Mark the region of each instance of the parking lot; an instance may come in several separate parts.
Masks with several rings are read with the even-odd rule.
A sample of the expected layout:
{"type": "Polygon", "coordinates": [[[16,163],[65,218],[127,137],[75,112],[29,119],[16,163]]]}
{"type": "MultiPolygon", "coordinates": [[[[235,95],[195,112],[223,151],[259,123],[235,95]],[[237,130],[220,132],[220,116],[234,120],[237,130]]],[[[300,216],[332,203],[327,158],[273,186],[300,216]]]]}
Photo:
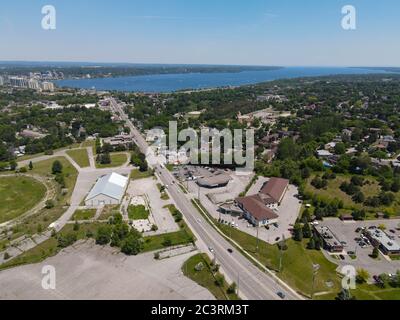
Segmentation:
{"type": "MultiPolygon", "coordinates": [[[[223,219],[228,225],[233,225],[240,230],[254,236],[257,234],[257,228],[249,224],[246,220],[239,217],[234,217],[229,214],[224,214],[220,213],[218,204],[212,201],[210,194],[229,192],[230,184],[235,185],[235,193],[231,192],[232,194],[231,200],[234,200],[240,193],[244,191],[251,178],[252,177],[240,177],[239,175],[238,179],[246,178],[248,180],[247,184],[236,182],[233,180],[229,183],[227,187],[213,189],[199,188],[195,181],[188,181],[189,190],[196,199],[199,194],[202,204],[215,219],[223,219]]],[[[297,219],[300,212],[301,204],[298,198],[297,199],[298,190],[295,186],[290,185],[281,204],[278,209],[277,213],[279,216],[279,222],[277,226],[271,225],[267,227],[262,227],[258,229],[258,234],[259,238],[271,244],[275,244],[280,241],[284,236],[287,239],[292,236],[290,231],[297,219]]],[[[252,195],[258,193],[264,183],[268,181],[268,178],[260,177],[250,189],[247,195],[252,195]]]]}
{"type": "Polygon", "coordinates": [[[396,260],[390,261],[387,257],[380,253],[378,260],[370,257],[373,250],[372,246],[368,240],[363,238],[361,234],[362,228],[366,229],[383,225],[386,227],[386,233],[394,237],[395,241],[400,242],[400,232],[397,228],[400,220],[381,220],[352,222],[344,222],[336,218],[327,218],[319,225],[327,226],[343,244],[345,249],[346,254],[343,254],[341,259],[337,257],[333,261],[341,266],[346,265],[352,265],[358,268],[362,268],[368,270],[371,275],[378,275],[382,273],[396,273],[396,271],[400,269],[400,260],[396,260]],[[352,253],[357,257],[353,259],[347,254],[352,253]]]}

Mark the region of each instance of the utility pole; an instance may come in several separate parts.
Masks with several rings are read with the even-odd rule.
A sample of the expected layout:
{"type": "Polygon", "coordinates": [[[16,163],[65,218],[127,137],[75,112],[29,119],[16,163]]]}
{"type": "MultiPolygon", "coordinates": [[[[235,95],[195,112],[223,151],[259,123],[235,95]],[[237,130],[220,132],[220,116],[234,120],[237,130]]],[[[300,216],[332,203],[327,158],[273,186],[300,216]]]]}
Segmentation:
{"type": "Polygon", "coordinates": [[[239,297],[239,293],[240,279],[240,274],[238,271],[238,277],[237,290],[237,294],[239,297]]]}
{"type": "Polygon", "coordinates": [[[280,250],[280,257],[279,268],[279,272],[283,271],[282,270],[283,262],[282,264],[283,256],[283,247],[285,244],[285,237],[283,233],[282,238],[281,245],[279,246],[280,250]]]}
{"type": "Polygon", "coordinates": [[[257,238],[256,243],[256,252],[258,255],[259,245],[259,226],[256,226],[256,240],[257,238]]]}

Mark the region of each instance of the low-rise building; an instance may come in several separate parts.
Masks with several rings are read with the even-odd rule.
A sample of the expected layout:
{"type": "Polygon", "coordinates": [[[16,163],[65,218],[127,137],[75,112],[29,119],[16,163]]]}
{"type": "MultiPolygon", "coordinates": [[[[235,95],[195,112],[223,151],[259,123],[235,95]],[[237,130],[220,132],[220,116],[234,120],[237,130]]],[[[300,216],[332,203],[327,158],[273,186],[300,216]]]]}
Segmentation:
{"type": "Polygon", "coordinates": [[[255,195],[253,196],[238,198],[235,200],[237,204],[243,211],[243,216],[256,227],[266,226],[271,224],[278,223],[278,215],[272,210],[265,205],[259,195],[255,195]]]}
{"type": "Polygon", "coordinates": [[[331,230],[330,228],[326,226],[316,225],[314,227],[315,230],[323,240],[324,244],[324,248],[331,252],[336,253],[334,252],[338,253],[343,252],[344,248],[344,247],[340,240],[331,230]]]}
{"type": "Polygon", "coordinates": [[[99,178],[94,186],[85,200],[85,205],[91,207],[96,207],[104,205],[116,205],[120,204],[127,188],[129,179],[126,177],[115,173],[110,174],[106,175],[99,178]]]}
{"type": "Polygon", "coordinates": [[[373,246],[377,246],[384,254],[389,255],[400,255],[400,247],[399,243],[395,240],[391,239],[385,232],[379,229],[377,229],[367,230],[366,235],[370,241],[373,246]]]}

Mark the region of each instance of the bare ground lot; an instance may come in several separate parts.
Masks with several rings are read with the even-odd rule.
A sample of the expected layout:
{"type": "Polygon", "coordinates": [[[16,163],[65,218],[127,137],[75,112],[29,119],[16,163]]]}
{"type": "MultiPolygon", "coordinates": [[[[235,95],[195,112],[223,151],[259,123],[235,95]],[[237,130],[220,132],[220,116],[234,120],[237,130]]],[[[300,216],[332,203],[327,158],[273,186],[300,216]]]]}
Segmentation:
{"type": "Polygon", "coordinates": [[[194,252],[159,261],[154,259],[153,253],[145,254],[133,257],[128,257],[115,251],[111,248],[97,246],[92,242],[82,242],[64,250],[59,254],[39,264],[24,266],[0,272],[0,299],[6,300],[11,299],[27,300],[28,299],[40,300],[57,299],[88,299],[92,300],[107,299],[136,300],[176,300],[191,299],[210,300],[215,298],[208,291],[184,276],[181,270],[183,264],[194,252]],[[41,288],[42,276],[42,268],[46,265],[53,265],[56,270],[56,290],[45,290],[41,288]]]}

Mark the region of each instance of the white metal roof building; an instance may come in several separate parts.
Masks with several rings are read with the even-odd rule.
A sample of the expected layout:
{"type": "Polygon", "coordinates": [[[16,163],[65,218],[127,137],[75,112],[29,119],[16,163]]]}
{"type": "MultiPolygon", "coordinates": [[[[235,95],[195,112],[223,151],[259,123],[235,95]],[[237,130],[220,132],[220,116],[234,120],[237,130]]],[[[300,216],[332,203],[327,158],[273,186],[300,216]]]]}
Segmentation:
{"type": "Polygon", "coordinates": [[[92,206],[94,207],[104,205],[115,205],[120,204],[125,193],[128,183],[128,178],[124,176],[114,173],[109,174],[99,178],[87,197],[86,196],[85,205],[88,206],[92,206]]]}

